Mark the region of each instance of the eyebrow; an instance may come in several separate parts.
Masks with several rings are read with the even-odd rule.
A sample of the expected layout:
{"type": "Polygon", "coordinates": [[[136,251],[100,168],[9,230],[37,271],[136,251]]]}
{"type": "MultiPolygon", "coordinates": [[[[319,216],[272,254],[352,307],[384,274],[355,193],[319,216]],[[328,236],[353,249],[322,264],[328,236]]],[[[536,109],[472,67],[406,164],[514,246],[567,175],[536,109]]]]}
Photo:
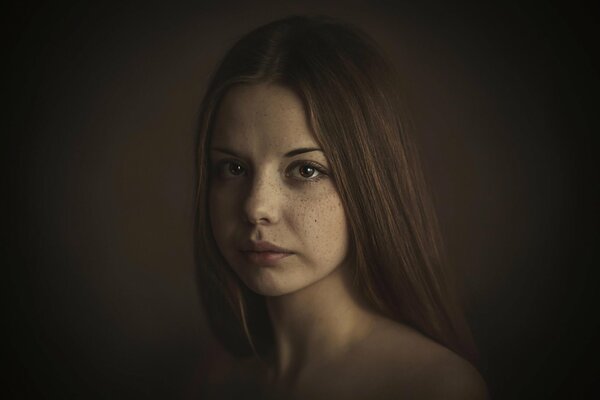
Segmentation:
{"type": "MultiPolygon", "coordinates": [[[[299,148],[292,150],[284,154],[285,157],[293,157],[293,156],[305,153],[316,151],[320,151],[322,152],[323,150],[319,148],[299,148]]],[[[242,158],[244,158],[237,154],[233,151],[225,148],[218,147],[214,147],[210,150],[213,150],[217,151],[238,157],[242,158]]]]}

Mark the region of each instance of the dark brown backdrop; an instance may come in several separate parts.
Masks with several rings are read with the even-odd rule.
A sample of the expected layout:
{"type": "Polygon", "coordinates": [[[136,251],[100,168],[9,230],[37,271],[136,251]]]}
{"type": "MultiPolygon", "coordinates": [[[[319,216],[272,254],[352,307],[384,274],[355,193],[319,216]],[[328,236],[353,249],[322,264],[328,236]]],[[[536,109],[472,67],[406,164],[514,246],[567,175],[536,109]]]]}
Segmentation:
{"type": "Polygon", "coordinates": [[[70,398],[189,398],[201,360],[214,346],[204,322],[195,290],[191,240],[194,136],[198,108],[208,76],[226,49],[243,33],[258,25],[292,13],[325,13],[358,24],[374,36],[395,60],[404,77],[406,96],[413,114],[427,174],[432,186],[451,259],[462,274],[471,323],[482,353],[481,370],[495,398],[563,398],[590,389],[595,372],[586,361],[597,357],[597,311],[593,308],[595,272],[592,263],[592,187],[597,183],[591,162],[598,78],[591,35],[596,18],[591,11],[572,4],[567,10],[551,3],[541,9],[510,2],[473,6],[426,2],[419,6],[394,2],[328,1],[190,2],[170,3],[21,5],[5,12],[8,115],[5,168],[9,175],[5,275],[8,310],[4,329],[8,332],[11,390],[15,397],[70,398]]]}

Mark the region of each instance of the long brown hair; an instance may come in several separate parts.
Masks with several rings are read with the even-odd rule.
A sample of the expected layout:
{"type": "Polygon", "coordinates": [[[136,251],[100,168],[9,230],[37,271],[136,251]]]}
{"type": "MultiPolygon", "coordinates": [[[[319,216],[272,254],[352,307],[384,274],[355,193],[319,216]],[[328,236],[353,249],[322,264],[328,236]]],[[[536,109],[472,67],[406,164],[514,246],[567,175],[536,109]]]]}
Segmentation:
{"type": "Polygon", "coordinates": [[[427,193],[416,150],[410,138],[410,127],[400,99],[396,72],[375,43],[356,27],[325,17],[293,16],[264,25],[244,36],[229,50],[211,79],[201,109],[197,156],[198,177],[196,197],[195,242],[198,284],[209,322],[217,336],[229,351],[238,356],[266,354],[273,346],[273,336],[263,297],[249,290],[231,270],[216,246],[208,214],[208,193],[209,183],[208,154],[212,129],[219,103],[229,88],[237,84],[276,83],[292,88],[303,100],[309,122],[331,165],[332,175],[348,218],[355,283],[372,308],[393,319],[411,326],[474,363],[476,350],[445,264],[435,213],[427,193]]]}

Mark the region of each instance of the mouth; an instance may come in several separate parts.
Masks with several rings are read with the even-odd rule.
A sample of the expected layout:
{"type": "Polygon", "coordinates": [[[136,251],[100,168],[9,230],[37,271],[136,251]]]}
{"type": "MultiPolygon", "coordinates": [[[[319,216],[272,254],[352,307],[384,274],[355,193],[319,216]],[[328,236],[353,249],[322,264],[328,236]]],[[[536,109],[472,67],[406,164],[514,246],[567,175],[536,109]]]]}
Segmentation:
{"type": "Polygon", "coordinates": [[[264,265],[271,265],[275,264],[281,260],[294,254],[293,252],[285,248],[276,245],[267,241],[259,240],[261,241],[251,241],[251,240],[244,243],[241,247],[240,251],[245,260],[250,263],[264,265]]]}
{"type": "Polygon", "coordinates": [[[257,264],[275,264],[280,260],[294,254],[289,252],[265,251],[242,251],[241,253],[246,260],[252,263],[257,264]]]}

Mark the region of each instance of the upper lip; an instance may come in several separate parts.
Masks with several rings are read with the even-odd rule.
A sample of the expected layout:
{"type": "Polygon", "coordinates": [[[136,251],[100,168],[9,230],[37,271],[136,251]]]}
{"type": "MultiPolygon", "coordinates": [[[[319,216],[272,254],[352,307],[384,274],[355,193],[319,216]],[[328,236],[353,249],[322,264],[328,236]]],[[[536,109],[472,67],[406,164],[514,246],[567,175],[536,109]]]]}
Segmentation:
{"type": "Polygon", "coordinates": [[[292,253],[291,251],[284,248],[282,248],[271,243],[266,241],[249,241],[243,246],[242,251],[247,252],[269,252],[288,253],[292,253]]]}

